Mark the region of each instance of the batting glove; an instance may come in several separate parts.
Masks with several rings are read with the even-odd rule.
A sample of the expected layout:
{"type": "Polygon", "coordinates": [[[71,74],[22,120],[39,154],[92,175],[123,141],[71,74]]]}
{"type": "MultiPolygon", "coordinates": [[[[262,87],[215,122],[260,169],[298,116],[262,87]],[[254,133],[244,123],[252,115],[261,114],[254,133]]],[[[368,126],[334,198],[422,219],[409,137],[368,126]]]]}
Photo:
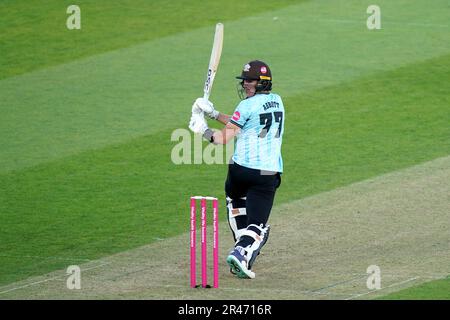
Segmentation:
{"type": "Polygon", "coordinates": [[[192,111],[194,112],[194,108],[197,113],[199,109],[200,110],[206,114],[206,115],[212,119],[217,119],[219,114],[219,112],[218,111],[214,109],[213,103],[206,99],[202,98],[197,98],[195,102],[194,103],[192,111]]]}
{"type": "Polygon", "coordinates": [[[191,117],[189,125],[189,129],[195,133],[198,133],[203,135],[204,133],[208,128],[206,121],[205,121],[203,113],[195,113],[193,112],[191,117]]]}

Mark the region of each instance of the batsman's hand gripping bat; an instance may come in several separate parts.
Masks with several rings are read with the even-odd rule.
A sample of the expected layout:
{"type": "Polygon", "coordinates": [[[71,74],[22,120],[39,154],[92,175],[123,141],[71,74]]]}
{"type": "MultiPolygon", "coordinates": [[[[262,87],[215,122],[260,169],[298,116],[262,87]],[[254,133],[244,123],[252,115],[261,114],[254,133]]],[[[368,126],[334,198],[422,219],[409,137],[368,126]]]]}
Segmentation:
{"type": "Polygon", "coordinates": [[[223,43],[223,39],[224,25],[221,23],[217,23],[216,26],[213,45],[210,60],[207,74],[204,87],[204,99],[208,101],[213,83],[218,67],[220,60],[222,49],[223,43]]]}

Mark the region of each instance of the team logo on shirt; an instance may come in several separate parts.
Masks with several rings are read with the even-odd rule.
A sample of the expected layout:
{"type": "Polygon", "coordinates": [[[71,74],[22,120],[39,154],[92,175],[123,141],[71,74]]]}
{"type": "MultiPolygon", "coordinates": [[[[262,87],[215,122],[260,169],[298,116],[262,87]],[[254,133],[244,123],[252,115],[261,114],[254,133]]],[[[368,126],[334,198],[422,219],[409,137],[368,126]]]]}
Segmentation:
{"type": "Polygon", "coordinates": [[[237,121],[240,119],[240,113],[237,111],[235,111],[232,117],[232,120],[237,121]]]}
{"type": "Polygon", "coordinates": [[[262,66],[260,70],[262,74],[266,74],[267,72],[267,68],[264,66],[262,66]]]}

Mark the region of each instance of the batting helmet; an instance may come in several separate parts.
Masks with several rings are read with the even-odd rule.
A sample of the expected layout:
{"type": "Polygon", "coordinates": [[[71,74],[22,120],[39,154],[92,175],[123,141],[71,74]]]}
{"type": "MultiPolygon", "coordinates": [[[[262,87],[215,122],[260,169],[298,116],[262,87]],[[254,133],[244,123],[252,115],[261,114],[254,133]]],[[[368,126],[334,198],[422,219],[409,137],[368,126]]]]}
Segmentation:
{"type": "Polygon", "coordinates": [[[258,81],[256,89],[256,92],[265,91],[270,91],[272,88],[272,78],[271,71],[268,65],[262,61],[258,60],[254,60],[244,65],[241,75],[236,77],[237,79],[246,80],[256,80],[258,81]]]}

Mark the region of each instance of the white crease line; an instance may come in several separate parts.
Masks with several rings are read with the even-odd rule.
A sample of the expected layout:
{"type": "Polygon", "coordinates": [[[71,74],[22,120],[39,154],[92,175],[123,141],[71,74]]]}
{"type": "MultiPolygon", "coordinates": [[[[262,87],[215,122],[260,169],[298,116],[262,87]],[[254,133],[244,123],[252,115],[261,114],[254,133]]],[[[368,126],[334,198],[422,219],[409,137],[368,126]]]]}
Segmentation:
{"type": "Polygon", "coordinates": [[[331,294],[328,289],[332,289],[342,285],[346,285],[366,278],[368,276],[365,274],[362,275],[360,274],[355,277],[350,279],[344,280],[337,282],[331,283],[323,287],[312,290],[311,291],[312,294],[321,294],[324,292],[328,292],[331,294]]]}
{"type": "Polygon", "coordinates": [[[18,256],[14,255],[10,255],[0,254],[0,257],[19,258],[35,258],[47,260],[52,259],[58,260],[77,261],[91,262],[92,260],[84,258],[71,257],[64,258],[66,257],[50,256],[42,256],[26,255],[22,255],[18,256]]]}
{"type": "MultiPolygon", "coordinates": [[[[65,277],[61,276],[57,276],[52,278],[39,281],[28,284],[21,286],[13,288],[3,291],[0,292],[0,295],[3,294],[13,291],[25,288],[39,284],[50,281],[57,280],[61,280],[65,277]]],[[[94,269],[110,264],[109,262],[96,266],[84,269],[81,269],[81,272],[83,272],[94,269]]]]}
{"type": "Polygon", "coordinates": [[[378,290],[372,290],[361,294],[357,294],[349,297],[344,300],[350,300],[359,297],[369,294],[377,292],[379,292],[385,289],[403,284],[409,282],[419,279],[421,277],[414,277],[401,282],[395,283],[388,286],[382,288],[378,290]]]}
{"type": "Polygon", "coordinates": [[[13,291],[17,290],[31,286],[35,285],[49,281],[56,280],[60,278],[59,276],[57,277],[56,277],[40,281],[29,284],[22,286],[9,289],[10,290],[2,291],[1,290],[0,295],[3,294],[13,291]]]}

